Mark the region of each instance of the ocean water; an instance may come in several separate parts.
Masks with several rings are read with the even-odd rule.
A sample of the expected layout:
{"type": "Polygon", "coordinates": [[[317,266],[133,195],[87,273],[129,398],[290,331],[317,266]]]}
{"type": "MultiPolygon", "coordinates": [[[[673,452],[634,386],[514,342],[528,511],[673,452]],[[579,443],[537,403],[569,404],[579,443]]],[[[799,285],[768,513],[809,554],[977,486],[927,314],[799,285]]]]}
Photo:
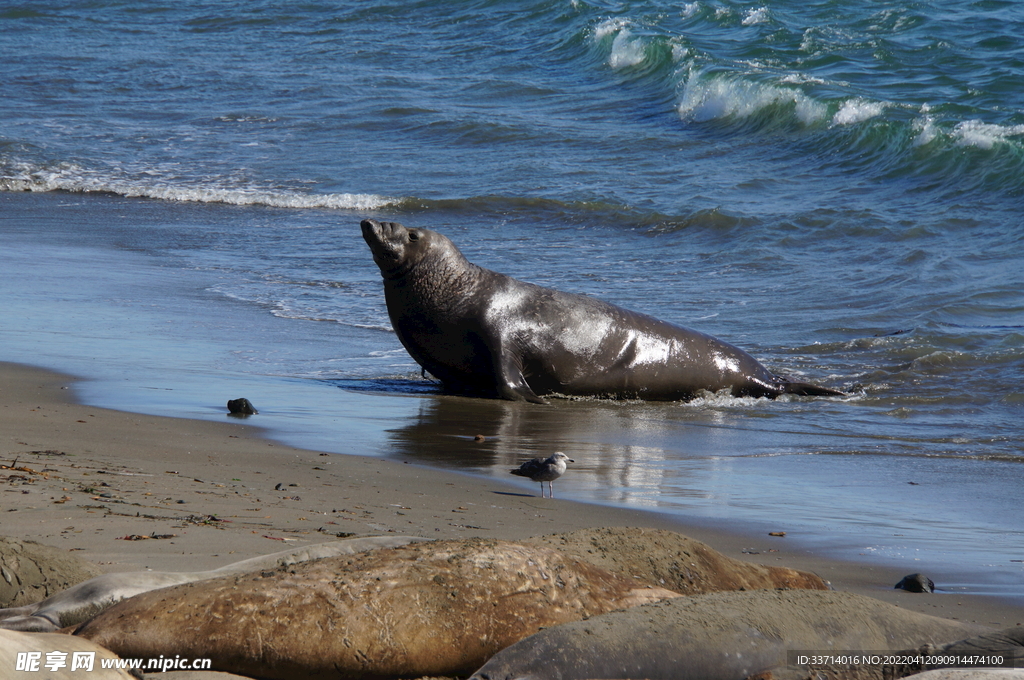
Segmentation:
{"type": "Polygon", "coordinates": [[[925,572],[945,591],[1024,597],[1024,9],[1005,1],[785,2],[308,2],[90,2],[0,4],[0,296],[0,357],[81,374],[83,399],[102,406],[188,417],[224,418],[225,399],[246,395],[262,411],[252,422],[290,443],[342,453],[378,455],[501,478],[522,459],[563,449],[578,461],[558,485],[560,497],[640,507],[743,531],[786,530],[786,545],[925,572]],[[532,282],[595,296],[721,337],[745,349],[775,371],[851,391],[848,398],[758,400],[711,396],[687,404],[560,400],[544,407],[443,395],[406,354],[389,326],[378,273],[357,227],[365,216],[436,229],[450,236],[473,262],[532,282]]]}

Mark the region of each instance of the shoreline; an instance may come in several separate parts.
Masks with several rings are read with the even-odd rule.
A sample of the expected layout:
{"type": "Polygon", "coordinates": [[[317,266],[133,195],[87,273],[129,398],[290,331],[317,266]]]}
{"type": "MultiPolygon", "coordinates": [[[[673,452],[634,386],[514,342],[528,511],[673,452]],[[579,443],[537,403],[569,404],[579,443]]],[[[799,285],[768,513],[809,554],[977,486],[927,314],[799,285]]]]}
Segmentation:
{"type": "Polygon", "coordinates": [[[559,499],[541,499],[512,483],[382,458],[317,452],[292,447],[270,440],[254,421],[217,422],[135,414],[88,406],[75,400],[75,378],[36,367],[0,362],[0,465],[28,470],[1,469],[0,534],[65,549],[110,571],[154,570],[197,571],[288,548],[327,542],[338,536],[395,533],[439,538],[480,537],[515,539],[598,526],[623,526],[672,530],[702,541],[730,557],[767,565],[784,566],[817,573],[837,589],[870,596],[919,612],[997,627],[1024,625],[1024,606],[994,597],[953,593],[915,594],[891,589],[909,571],[884,565],[843,562],[786,543],[786,539],[735,532],[688,522],[680,516],[559,499]]]}

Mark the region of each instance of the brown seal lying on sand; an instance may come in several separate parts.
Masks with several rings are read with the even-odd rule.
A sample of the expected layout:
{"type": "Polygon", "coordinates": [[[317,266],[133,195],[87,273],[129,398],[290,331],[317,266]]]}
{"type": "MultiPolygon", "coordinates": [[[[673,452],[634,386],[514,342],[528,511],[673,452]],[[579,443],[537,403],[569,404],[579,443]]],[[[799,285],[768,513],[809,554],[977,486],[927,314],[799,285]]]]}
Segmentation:
{"type": "Polygon", "coordinates": [[[18,607],[38,601],[62,591],[73,585],[102,573],[99,567],[66,551],[27,540],[0,537],[0,607],[18,607]]]}
{"type": "Polygon", "coordinates": [[[492,540],[470,539],[423,543],[295,565],[286,569],[210,580],[145,593],[115,605],[79,628],[76,632],[126,657],[188,656],[213,659],[214,670],[274,679],[413,677],[470,673],[497,651],[545,627],[679,595],[668,590],[647,586],[546,548],[492,540]]]}
{"type": "Polygon", "coordinates": [[[452,391],[488,394],[511,400],[545,403],[540,395],[554,394],[661,400],[690,400],[703,391],[729,390],[734,396],[775,397],[783,394],[841,396],[842,392],[774,375],[743,350],[708,335],[582,295],[566,293],[523,282],[469,263],[449,238],[428,229],[409,229],[398,223],[363,220],[361,231],[382,273],[388,313],[397,336],[413,358],[452,391]]]}
{"type": "MultiPolygon", "coordinates": [[[[29,633],[0,629],[0,677],[7,679],[18,678],[46,680],[135,680],[142,677],[142,673],[132,674],[125,670],[102,668],[102,659],[118,659],[116,654],[88,640],[60,634],[48,633],[29,633]],[[37,653],[36,664],[19,670],[18,656],[25,653],[37,653]],[[48,654],[58,652],[53,660],[64,665],[54,665],[52,669],[47,666],[48,654]],[[82,664],[88,664],[90,659],[92,666],[82,664]]],[[[22,656],[22,664],[30,663],[27,657],[22,656]]]]}
{"type": "Polygon", "coordinates": [[[666,530],[627,527],[581,529],[574,532],[534,537],[523,542],[552,548],[605,569],[686,595],[691,595],[730,590],[745,590],[791,588],[829,590],[829,584],[813,573],[776,566],[765,566],[731,558],[701,542],[678,533],[666,530]]]}
{"type": "Polygon", "coordinates": [[[928,642],[943,643],[987,631],[984,627],[911,612],[871,598],[846,593],[800,590],[727,592],[677,598],[548,628],[511,646],[495,655],[472,676],[471,680],[571,680],[595,678],[646,678],[652,680],[740,680],[764,670],[786,665],[789,650],[897,650],[928,642]]]}
{"type": "Polygon", "coordinates": [[[24,631],[49,632],[80,623],[118,602],[141,593],[171,586],[270,568],[276,568],[330,556],[347,555],[378,548],[395,547],[426,539],[404,536],[377,536],[351,539],[307,546],[256,557],[229,564],[213,570],[198,572],[162,572],[156,571],[111,573],[99,575],[59,592],[39,602],[0,610],[0,628],[24,631]]]}

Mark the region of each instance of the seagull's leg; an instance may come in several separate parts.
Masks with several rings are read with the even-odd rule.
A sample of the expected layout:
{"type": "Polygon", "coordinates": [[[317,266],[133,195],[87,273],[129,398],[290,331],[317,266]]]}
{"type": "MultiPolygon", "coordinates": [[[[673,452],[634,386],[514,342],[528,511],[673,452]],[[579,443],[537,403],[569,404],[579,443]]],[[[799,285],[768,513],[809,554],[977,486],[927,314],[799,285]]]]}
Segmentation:
{"type": "Polygon", "coordinates": [[[549,487],[549,497],[553,499],[553,481],[549,481],[548,483],[549,487]]]}

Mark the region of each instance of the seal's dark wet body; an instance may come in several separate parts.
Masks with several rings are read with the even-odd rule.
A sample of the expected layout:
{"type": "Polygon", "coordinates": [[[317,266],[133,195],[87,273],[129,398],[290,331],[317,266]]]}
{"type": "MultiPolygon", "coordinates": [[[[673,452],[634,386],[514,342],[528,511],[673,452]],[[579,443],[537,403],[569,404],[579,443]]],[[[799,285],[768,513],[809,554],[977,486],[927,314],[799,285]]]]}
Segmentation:
{"type": "Polygon", "coordinates": [[[526,283],[469,263],[449,239],[427,229],[408,229],[397,223],[364,220],[362,231],[384,278],[385,296],[393,328],[412,357],[450,390],[542,403],[541,394],[658,400],[688,400],[704,392],[730,391],[734,396],[775,397],[785,393],[812,395],[842,395],[836,391],[775,376],[743,350],[713,337],[592,298],[526,283]]]}

